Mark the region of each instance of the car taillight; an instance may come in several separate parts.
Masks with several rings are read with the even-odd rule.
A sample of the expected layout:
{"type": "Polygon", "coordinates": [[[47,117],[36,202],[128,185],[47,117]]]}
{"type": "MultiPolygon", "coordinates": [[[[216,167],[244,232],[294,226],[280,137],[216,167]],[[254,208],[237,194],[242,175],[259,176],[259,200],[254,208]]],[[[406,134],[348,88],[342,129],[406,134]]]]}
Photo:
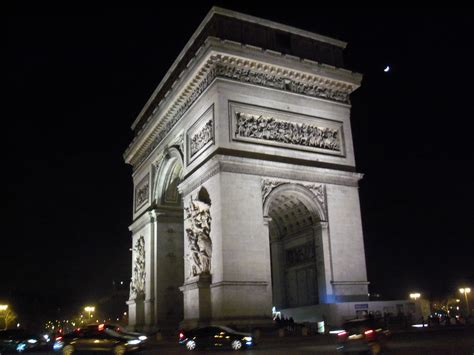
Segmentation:
{"type": "Polygon", "coordinates": [[[183,332],[180,332],[179,334],[179,338],[180,340],[184,338],[185,336],[183,332]]]}
{"type": "Polygon", "coordinates": [[[365,331],[364,330],[364,335],[368,337],[370,337],[374,335],[374,330],[370,329],[365,331]]]}
{"type": "Polygon", "coordinates": [[[56,341],[61,341],[63,337],[62,336],[58,336],[56,339],[56,341]]]}
{"type": "Polygon", "coordinates": [[[347,332],[346,331],[342,331],[337,334],[338,336],[339,337],[343,337],[347,335],[347,332]]]}

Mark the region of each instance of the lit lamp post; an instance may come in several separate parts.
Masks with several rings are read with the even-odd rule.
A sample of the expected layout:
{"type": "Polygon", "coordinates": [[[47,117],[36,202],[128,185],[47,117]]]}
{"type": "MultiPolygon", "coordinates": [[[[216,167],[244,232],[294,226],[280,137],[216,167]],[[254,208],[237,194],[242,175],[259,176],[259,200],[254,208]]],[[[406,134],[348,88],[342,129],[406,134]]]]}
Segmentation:
{"type": "Polygon", "coordinates": [[[91,312],[92,314],[95,310],[95,307],[89,306],[88,306],[83,309],[87,312],[88,312],[89,318],[89,320],[92,316],[91,312]]]}
{"type": "Polygon", "coordinates": [[[471,312],[470,311],[468,300],[468,298],[467,294],[468,294],[472,291],[470,290],[472,289],[464,287],[466,288],[460,288],[459,290],[461,294],[464,294],[466,303],[467,315],[469,316],[471,312]]]}
{"type": "Polygon", "coordinates": [[[8,325],[7,315],[6,312],[8,308],[8,305],[2,304],[0,304],[0,312],[5,313],[3,316],[4,320],[4,329],[7,329],[8,325]]]}
{"type": "Polygon", "coordinates": [[[411,293],[410,296],[410,298],[414,300],[415,301],[422,296],[421,295],[420,293],[411,293]]]}

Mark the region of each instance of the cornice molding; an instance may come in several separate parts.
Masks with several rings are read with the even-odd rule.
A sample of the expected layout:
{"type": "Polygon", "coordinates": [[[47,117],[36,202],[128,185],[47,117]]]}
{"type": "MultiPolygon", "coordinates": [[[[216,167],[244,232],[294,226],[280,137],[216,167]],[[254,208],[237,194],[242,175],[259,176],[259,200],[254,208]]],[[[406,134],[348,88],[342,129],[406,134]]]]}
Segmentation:
{"type": "Polygon", "coordinates": [[[221,166],[219,160],[211,160],[199,169],[198,168],[198,172],[182,182],[178,187],[178,191],[183,197],[205,183],[209,179],[221,171],[221,166]]]}
{"type": "MultiPolygon", "coordinates": [[[[157,106],[142,128],[136,135],[124,154],[125,161],[136,168],[143,162],[162,141],[205,90],[218,78],[275,89],[301,95],[323,99],[342,104],[349,104],[349,96],[359,85],[353,82],[338,80],[326,76],[294,69],[279,65],[225,53],[221,53],[211,50],[209,54],[202,59],[202,64],[195,69],[186,83],[181,82],[181,90],[171,97],[171,93],[178,85],[177,81],[173,84],[172,88],[157,106]]],[[[179,81],[184,78],[186,70],[181,73],[179,81]]],[[[208,46],[215,39],[205,42],[208,46]]],[[[197,51],[202,54],[203,50],[197,51]]]]}

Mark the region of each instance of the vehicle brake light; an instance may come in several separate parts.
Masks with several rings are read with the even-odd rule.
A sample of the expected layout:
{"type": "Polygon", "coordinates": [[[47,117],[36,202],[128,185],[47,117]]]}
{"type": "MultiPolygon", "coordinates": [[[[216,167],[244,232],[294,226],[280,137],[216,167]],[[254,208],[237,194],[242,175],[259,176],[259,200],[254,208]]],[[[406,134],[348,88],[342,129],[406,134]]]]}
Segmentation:
{"type": "Polygon", "coordinates": [[[62,336],[58,336],[56,339],[56,341],[58,341],[62,340],[63,337],[62,336]]]}
{"type": "Polygon", "coordinates": [[[346,331],[342,331],[337,334],[337,335],[341,337],[344,336],[348,335],[347,334],[347,332],[346,331]]]}
{"type": "Polygon", "coordinates": [[[364,335],[369,336],[373,335],[374,331],[374,330],[371,329],[369,330],[364,331],[364,335]]]}
{"type": "Polygon", "coordinates": [[[184,338],[184,334],[185,333],[181,332],[179,334],[179,339],[183,339],[184,338]]]}
{"type": "Polygon", "coordinates": [[[105,327],[105,324],[99,324],[98,326],[98,330],[101,331],[103,331],[105,327]]]}

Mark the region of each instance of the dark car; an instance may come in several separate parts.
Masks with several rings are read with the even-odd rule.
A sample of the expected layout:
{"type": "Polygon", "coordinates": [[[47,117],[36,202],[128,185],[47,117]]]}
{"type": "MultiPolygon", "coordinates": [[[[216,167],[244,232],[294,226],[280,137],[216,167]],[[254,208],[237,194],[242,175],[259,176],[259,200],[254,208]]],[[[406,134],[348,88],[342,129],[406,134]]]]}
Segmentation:
{"type": "Polygon", "coordinates": [[[117,328],[103,324],[99,324],[76,329],[76,330],[61,337],[56,338],[54,345],[54,350],[59,351],[66,355],[70,355],[77,351],[104,351],[119,355],[138,350],[144,348],[146,343],[147,337],[136,333],[126,333],[117,328]]]}
{"type": "Polygon", "coordinates": [[[228,347],[234,350],[238,350],[245,348],[252,347],[254,344],[251,334],[238,332],[228,327],[222,326],[210,326],[208,327],[197,328],[187,331],[180,331],[179,336],[179,344],[186,346],[187,349],[191,351],[200,348],[223,348],[228,347]]]}
{"type": "Polygon", "coordinates": [[[48,348],[48,344],[49,338],[36,334],[30,332],[24,329],[9,329],[7,330],[0,331],[0,354],[7,353],[15,352],[36,351],[46,350],[48,348]]]}
{"type": "Polygon", "coordinates": [[[390,334],[389,331],[384,329],[381,323],[374,319],[358,319],[354,320],[348,321],[341,326],[343,330],[337,334],[338,342],[337,350],[345,353],[358,352],[365,352],[371,354],[378,354],[385,349],[390,334]]]}

